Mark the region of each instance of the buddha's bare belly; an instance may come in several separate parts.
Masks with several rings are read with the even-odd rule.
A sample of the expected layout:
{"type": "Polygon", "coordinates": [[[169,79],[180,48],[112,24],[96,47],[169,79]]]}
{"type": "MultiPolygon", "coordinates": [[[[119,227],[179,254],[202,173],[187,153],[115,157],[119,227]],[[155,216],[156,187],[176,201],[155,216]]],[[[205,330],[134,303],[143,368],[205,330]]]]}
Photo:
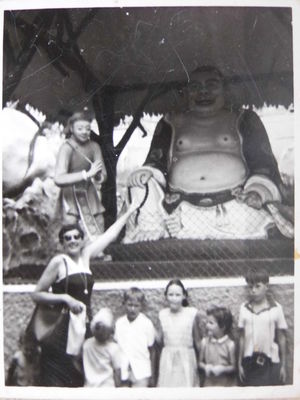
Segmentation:
{"type": "Polygon", "coordinates": [[[215,152],[201,152],[177,155],[173,157],[173,163],[169,171],[169,186],[173,189],[188,193],[215,193],[220,191],[234,188],[245,181],[247,174],[247,169],[243,160],[239,155],[213,151],[215,152]]]}

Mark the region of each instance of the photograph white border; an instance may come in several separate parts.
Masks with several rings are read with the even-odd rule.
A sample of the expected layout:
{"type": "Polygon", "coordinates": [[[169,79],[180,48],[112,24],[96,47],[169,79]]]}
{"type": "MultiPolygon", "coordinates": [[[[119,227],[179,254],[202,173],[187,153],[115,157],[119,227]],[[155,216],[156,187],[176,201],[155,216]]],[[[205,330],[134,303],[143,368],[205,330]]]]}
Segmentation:
{"type": "MultiPolygon", "coordinates": [[[[299,226],[300,218],[300,208],[297,201],[300,197],[300,160],[295,157],[295,190],[296,194],[295,209],[295,274],[294,278],[295,286],[295,298],[294,365],[294,384],[286,386],[266,387],[248,387],[214,388],[160,389],[156,388],[146,389],[117,389],[63,388],[15,388],[4,386],[4,368],[1,368],[0,377],[0,399],[97,399],[102,398],[106,400],[113,399],[144,399],[196,400],[200,398],[209,399],[293,399],[300,398],[300,290],[300,230],[299,226]]],[[[279,7],[292,7],[293,19],[294,92],[294,114],[295,154],[298,154],[300,129],[300,76],[300,0],[294,0],[280,1],[276,0],[250,1],[193,1],[189,0],[185,2],[184,6],[256,6],[279,7]]],[[[1,22],[1,44],[3,40],[3,11],[11,9],[71,8],[104,7],[124,7],[183,6],[182,1],[154,1],[144,0],[142,5],[137,1],[122,0],[100,1],[87,0],[83,2],[78,0],[68,0],[63,2],[59,0],[54,0],[50,2],[46,0],[18,0],[4,1],[0,0],[1,22]]],[[[0,334],[3,339],[3,296],[0,298],[0,334]]],[[[0,341],[0,358],[4,359],[3,340],[0,341]]],[[[1,289],[4,282],[1,281],[1,289]]]]}

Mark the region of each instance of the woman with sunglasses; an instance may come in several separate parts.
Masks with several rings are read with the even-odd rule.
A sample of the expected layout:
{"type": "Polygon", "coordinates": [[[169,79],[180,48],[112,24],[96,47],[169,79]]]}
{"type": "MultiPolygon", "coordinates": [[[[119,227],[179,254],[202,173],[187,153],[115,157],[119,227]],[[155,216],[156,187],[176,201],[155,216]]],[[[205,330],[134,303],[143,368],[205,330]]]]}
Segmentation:
{"type": "Polygon", "coordinates": [[[89,322],[91,318],[90,302],[94,280],[90,268],[90,259],[98,256],[110,243],[116,239],[130,216],[139,207],[132,203],[127,210],[109,229],[92,242],[84,243],[84,232],[78,224],[63,226],[59,233],[59,240],[63,247],[64,252],[53,257],[47,266],[37,284],[32,296],[35,303],[55,306],[63,305],[67,316],[64,320],[63,326],[55,330],[52,338],[45,343],[41,343],[41,386],[75,387],[83,386],[83,376],[81,368],[80,351],[77,351],[85,338],[89,335],[89,322]]]}

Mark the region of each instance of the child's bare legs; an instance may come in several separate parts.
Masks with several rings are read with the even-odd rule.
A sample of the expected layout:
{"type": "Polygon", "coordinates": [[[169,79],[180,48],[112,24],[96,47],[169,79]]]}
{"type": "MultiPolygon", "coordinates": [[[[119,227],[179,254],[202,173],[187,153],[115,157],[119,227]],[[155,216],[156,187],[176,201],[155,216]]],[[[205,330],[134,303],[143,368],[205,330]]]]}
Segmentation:
{"type": "Polygon", "coordinates": [[[137,380],[134,382],[133,381],[131,387],[148,387],[149,385],[149,378],[143,378],[145,379],[137,380]]]}
{"type": "Polygon", "coordinates": [[[131,369],[132,368],[130,368],[128,380],[128,386],[131,387],[147,387],[149,386],[149,382],[150,378],[145,378],[137,380],[134,375],[131,369]]]}

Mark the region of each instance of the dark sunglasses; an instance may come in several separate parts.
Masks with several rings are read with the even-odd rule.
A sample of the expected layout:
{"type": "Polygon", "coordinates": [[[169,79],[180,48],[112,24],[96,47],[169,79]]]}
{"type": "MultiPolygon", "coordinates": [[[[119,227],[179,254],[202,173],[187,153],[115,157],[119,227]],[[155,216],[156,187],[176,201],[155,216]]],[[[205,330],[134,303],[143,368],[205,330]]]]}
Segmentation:
{"type": "Polygon", "coordinates": [[[68,242],[72,240],[72,239],[79,240],[81,236],[79,235],[81,234],[76,234],[72,235],[64,235],[64,240],[68,242]]]}

